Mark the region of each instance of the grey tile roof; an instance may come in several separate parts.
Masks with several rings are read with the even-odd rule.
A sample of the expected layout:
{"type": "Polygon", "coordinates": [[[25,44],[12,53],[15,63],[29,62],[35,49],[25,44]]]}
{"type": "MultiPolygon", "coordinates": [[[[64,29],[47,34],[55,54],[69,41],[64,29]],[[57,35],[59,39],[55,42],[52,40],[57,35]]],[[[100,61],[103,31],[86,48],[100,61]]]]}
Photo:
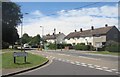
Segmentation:
{"type": "Polygon", "coordinates": [[[58,36],[63,34],[63,35],[65,34],[61,33],[59,34],[53,35],[49,35],[43,36],[43,38],[44,40],[55,39],[55,37],[59,37],[58,36]]]}
{"type": "Polygon", "coordinates": [[[65,37],[65,39],[67,39],[77,37],[82,37],[89,36],[100,35],[104,35],[112,28],[116,26],[109,26],[105,27],[97,28],[93,30],[89,29],[90,30],[83,30],[82,32],[80,31],[76,32],[72,32],[65,37]]]}

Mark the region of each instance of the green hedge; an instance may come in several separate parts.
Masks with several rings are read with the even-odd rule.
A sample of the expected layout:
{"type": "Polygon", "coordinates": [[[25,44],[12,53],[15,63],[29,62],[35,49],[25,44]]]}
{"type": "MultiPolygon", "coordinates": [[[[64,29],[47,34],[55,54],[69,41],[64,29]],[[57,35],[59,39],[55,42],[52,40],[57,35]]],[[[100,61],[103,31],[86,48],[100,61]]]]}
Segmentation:
{"type": "Polygon", "coordinates": [[[106,46],[105,49],[106,51],[115,52],[120,52],[120,45],[112,45],[110,46],[106,46]]]}
{"type": "Polygon", "coordinates": [[[48,46],[49,49],[56,49],[58,47],[54,44],[50,43],[48,46]]]}
{"type": "Polygon", "coordinates": [[[78,50],[90,50],[90,46],[89,45],[77,44],[76,46],[75,44],[75,49],[78,50]]]}

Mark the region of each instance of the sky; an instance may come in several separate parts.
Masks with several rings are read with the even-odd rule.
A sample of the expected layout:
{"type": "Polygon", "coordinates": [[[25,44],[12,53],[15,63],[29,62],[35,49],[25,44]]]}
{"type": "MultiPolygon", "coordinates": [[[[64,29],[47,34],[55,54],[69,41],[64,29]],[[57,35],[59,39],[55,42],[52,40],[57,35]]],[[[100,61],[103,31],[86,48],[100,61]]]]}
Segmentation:
{"type": "MultiPolygon", "coordinates": [[[[23,33],[26,33],[31,36],[34,36],[38,34],[42,35],[42,29],[44,29],[43,35],[49,34],[53,34],[54,30],[55,27],[56,29],[56,33],[62,32],[63,33],[66,35],[75,30],[79,31],[81,27],[83,30],[90,29],[93,25],[95,28],[104,27],[106,23],[107,24],[110,26],[114,26],[118,27],[118,3],[116,2],[16,2],[17,4],[21,6],[21,12],[22,12],[24,16],[23,21],[23,33]],[[27,15],[24,13],[28,13],[27,15]],[[43,26],[42,28],[39,26],[43,26]]],[[[21,26],[16,27],[21,38],[20,32],[21,30],[21,26]]]]}

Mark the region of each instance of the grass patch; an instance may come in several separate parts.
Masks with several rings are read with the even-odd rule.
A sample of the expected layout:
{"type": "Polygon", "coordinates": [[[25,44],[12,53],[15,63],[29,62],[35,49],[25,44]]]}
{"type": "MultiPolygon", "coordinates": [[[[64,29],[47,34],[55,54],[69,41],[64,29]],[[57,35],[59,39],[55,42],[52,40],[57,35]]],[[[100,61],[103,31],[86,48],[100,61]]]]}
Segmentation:
{"type": "Polygon", "coordinates": [[[15,52],[13,51],[17,52],[21,50],[9,49],[3,49],[0,51],[5,52],[15,52]]]}
{"type": "Polygon", "coordinates": [[[103,51],[98,51],[96,52],[90,52],[88,53],[98,54],[111,55],[116,55],[116,56],[120,55],[120,52],[115,52],[103,51]]]}
{"type": "Polygon", "coordinates": [[[48,60],[48,59],[40,56],[29,53],[28,52],[27,61],[28,62],[24,63],[24,58],[22,57],[17,57],[16,60],[16,64],[14,64],[13,53],[14,52],[9,52],[7,53],[3,53],[2,56],[2,68],[8,69],[15,68],[25,68],[35,66],[41,64],[46,61],[48,60]]]}

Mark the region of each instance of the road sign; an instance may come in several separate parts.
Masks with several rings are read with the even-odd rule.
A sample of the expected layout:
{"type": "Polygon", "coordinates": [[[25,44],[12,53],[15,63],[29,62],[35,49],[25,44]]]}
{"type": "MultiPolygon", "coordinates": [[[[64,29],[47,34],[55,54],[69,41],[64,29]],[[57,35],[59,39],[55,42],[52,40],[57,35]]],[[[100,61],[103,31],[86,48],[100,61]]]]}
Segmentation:
{"type": "Polygon", "coordinates": [[[26,64],[26,58],[28,54],[27,52],[14,52],[13,55],[14,59],[14,63],[16,63],[16,57],[24,57],[24,61],[26,64]]]}

